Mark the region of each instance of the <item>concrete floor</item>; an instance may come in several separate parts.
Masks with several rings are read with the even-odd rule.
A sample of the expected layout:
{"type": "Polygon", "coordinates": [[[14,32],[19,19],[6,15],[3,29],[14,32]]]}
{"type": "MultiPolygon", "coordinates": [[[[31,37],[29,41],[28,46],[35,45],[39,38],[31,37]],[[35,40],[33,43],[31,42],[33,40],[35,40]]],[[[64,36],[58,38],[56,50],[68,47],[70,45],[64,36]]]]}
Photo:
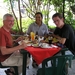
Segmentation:
{"type": "MultiPolygon", "coordinates": [[[[37,69],[38,68],[33,68],[31,65],[31,63],[28,70],[27,68],[27,70],[26,73],[27,71],[26,75],[36,75],[37,69]]],[[[68,71],[69,74],[67,75],[75,75],[75,60],[72,60],[72,65],[70,69],[69,67],[69,73],[68,71]]],[[[6,75],[4,71],[4,70],[8,69],[6,68],[4,69],[0,69],[0,75],[6,75]]],[[[41,65],[38,66],[41,67],[41,65]]]]}
{"type": "Polygon", "coordinates": [[[72,65],[70,69],[69,67],[69,73],[68,71],[69,75],[75,75],[75,60],[72,60],[72,65]]]}

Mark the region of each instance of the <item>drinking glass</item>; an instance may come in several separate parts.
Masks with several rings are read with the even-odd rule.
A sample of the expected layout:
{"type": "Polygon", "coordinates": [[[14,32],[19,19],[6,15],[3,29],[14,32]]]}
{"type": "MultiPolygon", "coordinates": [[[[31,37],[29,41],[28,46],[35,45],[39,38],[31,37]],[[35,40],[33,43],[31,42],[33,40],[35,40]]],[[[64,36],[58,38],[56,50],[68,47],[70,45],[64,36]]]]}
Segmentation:
{"type": "Polygon", "coordinates": [[[31,41],[34,41],[35,39],[35,33],[33,32],[30,33],[31,41]]]}
{"type": "Polygon", "coordinates": [[[48,37],[49,43],[50,44],[52,44],[53,37],[48,37]]]}

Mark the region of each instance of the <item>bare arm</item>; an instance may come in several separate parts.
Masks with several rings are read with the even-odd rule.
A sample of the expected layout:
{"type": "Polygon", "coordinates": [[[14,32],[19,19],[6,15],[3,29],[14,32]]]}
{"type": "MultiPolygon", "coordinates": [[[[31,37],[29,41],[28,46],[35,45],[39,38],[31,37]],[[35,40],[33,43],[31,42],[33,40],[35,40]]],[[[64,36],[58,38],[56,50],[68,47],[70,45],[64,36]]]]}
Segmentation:
{"type": "Polygon", "coordinates": [[[59,40],[59,43],[64,44],[66,40],[66,38],[63,38],[57,35],[53,34],[51,35],[59,40]]]}
{"type": "Polygon", "coordinates": [[[24,38],[25,37],[21,36],[19,37],[15,40],[13,40],[13,42],[17,42],[16,43],[24,39],[24,38]]]}
{"type": "Polygon", "coordinates": [[[62,44],[65,44],[66,38],[62,38],[58,41],[62,44]]]}
{"type": "Polygon", "coordinates": [[[6,46],[2,47],[4,46],[0,47],[1,49],[1,51],[3,55],[10,54],[16,51],[24,48],[28,46],[23,42],[22,43],[22,44],[15,47],[9,48],[4,47],[6,46]]]}
{"type": "Polygon", "coordinates": [[[53,34],[52,35],[52,36],[58,39],[60,39],[62,38],[57,35],[53,34]]]}

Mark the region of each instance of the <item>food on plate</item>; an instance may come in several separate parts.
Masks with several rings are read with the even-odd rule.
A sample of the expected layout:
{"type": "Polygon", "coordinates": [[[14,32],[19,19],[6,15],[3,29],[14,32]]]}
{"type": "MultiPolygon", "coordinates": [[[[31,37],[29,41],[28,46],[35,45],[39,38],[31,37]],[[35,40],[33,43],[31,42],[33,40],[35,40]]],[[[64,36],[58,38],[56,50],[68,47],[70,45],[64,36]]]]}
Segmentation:
{"type": "Polygon", "coordinates": [[[54,38],[53,39],[52,43],[54,43],[58,42],[58,39],[54,38]]]}
{"type": "Polygon", "coordinates": [[[28,44],[32,42],[27,40],[23,40],[18,42],[21,46],[22,42],[22,41],[26,43],[27,44],[28,44]]]}
{"type": "Polygon", "coordinates": [[[45,42],[48,42],[48,38],[47,39],[46,37],[45,42]]]}
{"type": "Polygon", "coordinates": [[[39,44],[37,43],[35,44],[31,45],[34,47],[39,47],[39,44]]]}
{"type": "Polygon", "coordinates": [[[26,44],[31,43],[31,41],[25,40],[23,40],[26,44]]]}
{"type": "Polygon", "coordinates": [[[25,39],[23,40],[28,40],[29,41],[30,40],[29,36],[27,36],[23,38],[25,39]]]}
{"type": "Polygon", "coordinates": [[[49,44],[45,43],[42,43],[41,46],[41,48],[50,48],[49,44]]]}
{"type": "Polygon", "coordinates": [[[36,38],[35,40],[31,42],[34,44],[37,44],[38,42],[38,40],[36,38]]]}
{"type": "Polygon", "coordinates": [[[38,42],[37,44],[34,44],[34,46],[38,46],[38,42]]]}

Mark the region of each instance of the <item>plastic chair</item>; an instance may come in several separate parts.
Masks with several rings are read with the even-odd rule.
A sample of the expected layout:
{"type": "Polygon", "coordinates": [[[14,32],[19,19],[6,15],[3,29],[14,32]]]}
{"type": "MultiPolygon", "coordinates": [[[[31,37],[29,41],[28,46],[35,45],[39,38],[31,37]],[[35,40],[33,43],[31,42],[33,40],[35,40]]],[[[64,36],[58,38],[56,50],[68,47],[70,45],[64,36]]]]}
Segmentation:
{"type": "Polygon", "coordinates": [[[73,57],[73,55],[63,55],[61,56],[54,56],[50,58],[45,59],[42,63],[42,68],[39,68],[37,72],[37,75],[67,75],[65,67],[66,67],[66,63],[68,59],[70,63],[69,64],[70,68],[71,66],[71,61],[73,57]],[[46,63],[49,61],[51,61],[49,60],[53,61],[52,66],[50,67],[46,67],[46,63]]]}
{"type": "Polygon", "coordinates": [[[16,66],[2,66],[1,61],[0,64],[0,68],[8,68],[13,67],[15,71],[15,75],[18,75],[18,67],[16,66]]]}
{"type": "MultiPolygon", "coordinates": [[[[0,61],[0,68],[10,68],[10,67],[14,68],[15,74],[16,75],[18,75],[18,66],[3,66],[0,61]]],[[[15,46],[19,45],[17,44],[19,43],[15,43],[15,46]]]]}

